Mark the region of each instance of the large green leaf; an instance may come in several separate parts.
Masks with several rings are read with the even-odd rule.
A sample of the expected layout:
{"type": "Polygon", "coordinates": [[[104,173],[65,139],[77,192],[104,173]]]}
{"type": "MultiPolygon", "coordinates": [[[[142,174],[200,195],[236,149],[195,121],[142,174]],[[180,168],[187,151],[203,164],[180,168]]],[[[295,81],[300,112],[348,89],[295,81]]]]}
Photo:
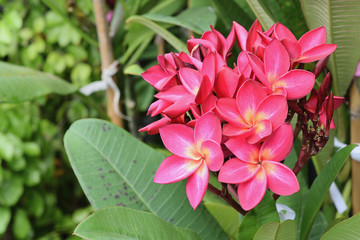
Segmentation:
{"type": "Polygon", "coordinates": [[[360,221],[360,213],[358,213],[358,214],[346,220],[339,223],[334,226],[322,236],[321,240],[338,240],[338,239],[355,240],[360,239],[360,227],[359,229],[360,221]]]}
{"type": "Polygon", "coordinates": [[[224,25],[226,28],[227,32],[231,32],[230,31],[232,27],[232,22],[235,21],[242,25],[243,26],[247,29],[251,26],[253,19],[247,15],[245,11],[241,8],[239,6],[235,1],[231,0],[210,0],[212,6],[215,10],[218,16],[219,20],[221,20],[224,25]]]}
{"type": "Polygon", "coordinates": [[[180,51],[187,52],[187,48],[184,42],[183,42],[167,30],[161,26],[141,16],[130,16],[126,21],[127,24],[134,22],[138,23],[150,29],[156,33],[164,39],[178,51],[182,52],[180,51]]]}
{"type": "Polygon", "coordinates": [[[332,182],[333,182],[347,159],[350,153],[355,146],[353,144],[342,149],[336,153],[320,173],[315,180],[312,185],[307,195],[307,196],[304,208],[303,216],[300,229],[300,239],[306,239],[317,214],[328,191],[332,182]]]}
{"type": "Polygon", "coordinates": [[[274,222],[278,222],[280,221],[278,213],[275,204],[274,200],[270,191],[267,191],[264,196],[261,202],[253,209],[245,215],[240,225],[238,235],[238,239],[241,240],[253,239],[254,236],[260,227],[267,223],[274,222]]]}
{"type": "Polygon", "coordinates": [[[164,156],[132,136],[124,130],[106,121],[93,119],[76,121],[65,134],[65,147],[70,159],[71,164],[78,179],[89,201],[95,209],[112,206],[123,206],[148,211],[177,226],[190,228],[195,231],[204,239],[214,238],[219,239],[226,239],[226,235],[215,220],[202,204],[194,211],[187,200],[184,181],[167,185],[161,185],[153,182],[154,175],[164,156]]]}
{"type": "Polygon", "coordinates": [[[272,222],[265,224],[260,228],[254,237],[254,240],[296,240],[297,230],[296,224],[295,221],[291,220],[287,220],[282,223],[272,222]]]}
{"type": "Polygon", "coordinates": [[[194,240],[200,240],[200,237],[194,232],[188,229],[176,227],[156,216],[150,213],[123,207],[111,207],[98,210],[80,223],[75,230],[74,234],[83,238],[90,239],[102,239],[106,240],[113,239],[132,239],[155,240],[162,239],[181,240],[185,239],[194,240]]]}
{"type": "Polygon", "coordinates": [[[359,59],[360,53],[360,0],[319,0],[315,1],[311,0],[301,0],[302,7],[305,18],[309,28],[313,29],[321,26],[325,26],[327,33],[327,43],[334,43],[338,45],[337,50],[332,54],[328,65],[330,68],[334,82],[333,87],[335,95],[344,96],[350,83],[359,59]]]}
{"type": "Polygon", "coordinates": [[[7,102],[18,102],[30,100],[44,95],[52,93],[63,94],[68,94],[73,92],[76,90],[74,86],[63,80],[53,75],[37,71],[24,67],[10,64],[2,62],[0,62],[0,100],[2,103],[7,102]]]}
{"type": "Polygon", "coordinates": [[[263,6],[262,2],[259,0],[246,0],[252,10],[255,14],[263,28],[266,30],[268,30],[275,22],[271,15],[271,14],[267,9],[267,8],[263,6]]]}
{"type": "Polygon", "coordinates": [[[210,31],[210,25],[215,25],[216,19],[216,15],[214,11],[211,7],[196,7],[192,8],[189,8],[180,13],[178,16],[167,16],[159,14],[155,14],[149,13],[142,16],[150,20],[160,22],[167,23],[183,27],[193,31],[198,34],[201,34],[206,31],[210,31]]]}

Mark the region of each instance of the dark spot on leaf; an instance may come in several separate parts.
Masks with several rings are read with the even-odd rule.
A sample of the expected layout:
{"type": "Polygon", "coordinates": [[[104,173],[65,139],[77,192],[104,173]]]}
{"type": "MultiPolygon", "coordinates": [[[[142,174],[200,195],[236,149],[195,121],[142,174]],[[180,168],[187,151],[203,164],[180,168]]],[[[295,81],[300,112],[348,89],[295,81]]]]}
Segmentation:
{"type": "Polygon", "coordinates": [[[99,168],[98,171],[103,171],[103,168],[99,168]]]}
{"type": "Polygon", "coordinates": [[[118,203],[118,204],[115,205],[117,206],[121,206],[126,207],[126,205],[122,203],[118,203]]]}
{"type": "Polygon", "coordinates": [[[109,125],[108,130],[111,130],[111,127],[109,125]]]}
{"type": "Polygon", "coordinates": [[[112,193],[109,193],[109,197],[113,196],[112,195],[112,193]]]}
{"type": "Polygon", "coordinates": [[[120,196],[116,194],[114,197],[116,199],[120,198],[118,197],[120,196]]]}
{"type": "Polygon", "coordinates": [[[102,128],[102,129],[105,133],[106,129],[106,123],[103,123],[102,128]]]}
{"type": "Polygon", "coordinates": [[[153,199],[154,197],[154,195],[151,195],[150,199],[153,199]]]}
{"type": "Polygon", "coordinates": [[[174,222],[174,219],[170,219],[169,222],[174,222]]]}
{"type": "Polygon", "coordinates": [[[87,189],[89,189],[89,190],[93,188],[90,186],[88,186],[87,189]]]}
{"type": "Polygon", "coordinates": [[[139,204],[138,200],[137,202],[136,200],[136,204],[139,204]]]}
{"type": "Polygon", "coordinates": [[[105,201],[108,199],[105,197],[102,199],[105,201]]]}
{"type": "Polygon", "coordinates": [[[106,188],[107,192],[109,189],[107,186],[106,188]]]}
{"type": "Polygon", "coordinates": [[[106,184],[109,186],[111,186],[111,183],[106,184]]]}
{"type": "Polygon", "coordinates": [[[123,194],[126,196],[128,196],[128,193],[126,192],[123,194]]]}
{"type": "Polygon", "coordinates": [[[103,179],[106,177],[103,175],[100,176],[102,180],[103,179]]]}
{"type": "Polygon", "coordinates": [[[138,161],[134,160],[131,162],[135,164],[135,163],[138,161]]]}
{"type": "Polygon", "coordinates": [[[156,172],[154,171],[152,171],[152,173],[154,176],[156,172]]]}

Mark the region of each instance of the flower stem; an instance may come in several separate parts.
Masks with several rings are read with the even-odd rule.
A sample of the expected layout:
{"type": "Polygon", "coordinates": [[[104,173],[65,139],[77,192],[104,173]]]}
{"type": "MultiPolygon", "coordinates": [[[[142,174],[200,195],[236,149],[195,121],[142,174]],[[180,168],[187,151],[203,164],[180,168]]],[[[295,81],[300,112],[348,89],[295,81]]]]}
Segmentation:
{"type": "Polygon", "coordinates": [[[224,192],[218,189],[209,183],[207,188],[209,191],[222,198],[237,211],[241,214],[244,215],[246,215],[248,211],[245,211],[233,198],[227,191],[224,192]]]}

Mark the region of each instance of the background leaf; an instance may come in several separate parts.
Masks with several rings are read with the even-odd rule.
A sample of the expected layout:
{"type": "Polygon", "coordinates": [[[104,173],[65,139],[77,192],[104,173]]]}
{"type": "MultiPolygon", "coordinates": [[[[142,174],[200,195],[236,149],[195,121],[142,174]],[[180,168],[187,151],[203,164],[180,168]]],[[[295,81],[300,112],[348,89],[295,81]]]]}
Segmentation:
{"type": "Polygon", "coordinates": [[[316,1],[308,0],[301,0],[301,3],[305,19],[310,29],[313,29],[321,26],[325,26],[327,33],[327,43],[334,43],[338,45],[336,51],[332,54],[328,65],[330,69],[334,83],[333,84],[334,95],[340,96],[344,96],[350,83],[359,59],[360,53],[360,13],[360,1],[356,0],[320,0],[316,1]]]}
{"type": "Polygon", "coordinates": [[[185,181],[167,185],[157,184],[153,182],[154,175],[164,156],[132,136],[124,130],[106,121],[93,119],[76,121],[66,133],[64,141],[66,150],[75,173],[84,191],[90,202],[95,209],[112,206],[125,206],[131,208],[148,211],[177,226],[190,228],[195,231],[204,239],[214,238],[219,239],[226,239],[226,235],[215,220],[202,204],[194,212],[189,203],[185,191],[185,181]]]}
{"type": "Polygon", "coordinates": [[[0,102],[18,102],[25,101],[37,98],[37,97],[52,93],[63,94],[68,94],[74,92],[76,89],[72,85],[65,81],[53,75],[37,71],[27,68],[2,62],[0,62],[0,102]]]}
{"type": "Polygon", "coordinates": [[[179,52],[184,51],[182,52],[187,52],[187,48],[185,44],[179,39],[171,33],[164,28],[157,24],[141,16],[130,16],[126,21],[127,24],[134,22],[138,23],[150,29],[159,35],[171,45],[179,52]]]}
{"type": "Polygon", "coordinates": [[[275,22],[273,18],[271,17],[271,13],[262,5],[261,1],[257,0],[247,0],[247,2],[256,16],[262,26],[265,30],[268,30],[275,22]]]}
{"type": "Polygon", "coordinates": [[[148,240],[167,239],[176,240],[189,239],[200,240],[200,237],[194,232],[188,229],[176,227],[156,216],[150,213],[123,207],[109,207],[111,208],[100,209],[81,222],[74,231],[74,234],[83,238],[90,239],[102,239],[106,240],[111,239],[141,239],[148,240]]]}
{"type": "Polygon", "coordinates": [[[360,239],[360,227],[359,229],[360,221],[360,213],[359,213],[354,216],[337,224],[324,234],[321,240],[335,240],[340,239],[353,240],[360,239]]]}
{"type": "Polygon", "coordinates": [[[347,159],[350,153],[355,146],[353,144],[342,149],[336,153],[320,173],[315,180],[312,185],[307,195],[301,224],[300,233],[300,239],[306,239],[317,214],[320,208],[325,196],[329,189],[331,184],[335,179],[337,175],[347,159]]]}

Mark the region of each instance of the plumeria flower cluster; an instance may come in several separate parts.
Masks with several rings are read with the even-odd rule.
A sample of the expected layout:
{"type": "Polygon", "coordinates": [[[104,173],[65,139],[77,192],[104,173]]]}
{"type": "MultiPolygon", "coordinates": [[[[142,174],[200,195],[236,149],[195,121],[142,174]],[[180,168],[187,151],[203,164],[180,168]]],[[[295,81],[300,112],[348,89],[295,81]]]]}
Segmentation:
{"type": "MultiPolygon", "coordinates": [[[[247,211],[255,207],[262,199],[268,188],[277,195],[289,195],[299,191],[299,185],[295,172],[282,163],[292,150],[294,137],[292,127],[289,122],[295,113],[299,114],[298,123],[300,130],[305,131],[316,128],[312,133],[305,136],[318,137],[317,151],[326,139],[323,129],[333,128],[332,113],[344,99],[330,95],[330,75],[326,77],[318,91],[313,89],[316,78],[326,65],[326,59],[336,48],[336,44],[326,44],[326,32],[324,26],[305,33],[299,40],[284,25],[277,23],[264,33],[257,19],[248,31],[235,21],[229,35],[225,37],[212,27],[199,38],[193,38],[187,41],[188,53],[170,53],[158,56],[159,64],[150,68],[142,74],[143,78],[159,92],[154,96],[157,100],[149,106],[148,114],[152,116],[161,115],[161,119],[139,130],[154,134],[159,133],[166,148],[173,154],[162,162],[154,178],[155,183],[166,184],[187,179],[186,192],[191,206],[195,209],[200,203],[208,187],[209,170],[218,177],[219,182],[223,183],[238,200],[243,210],[247,211]],[[229,62],[235,42],[241,50],[234,64],[229,62]],[[319,60],[313,73],[303,69],[303,64],[319,60]],[[307,125],[312,121],[312,128],[307,125]]],[[[316,152],[312,147],[303,157],[316,152]]],[[[307,160],[302,158],[301,165],[307,160]]]]}

